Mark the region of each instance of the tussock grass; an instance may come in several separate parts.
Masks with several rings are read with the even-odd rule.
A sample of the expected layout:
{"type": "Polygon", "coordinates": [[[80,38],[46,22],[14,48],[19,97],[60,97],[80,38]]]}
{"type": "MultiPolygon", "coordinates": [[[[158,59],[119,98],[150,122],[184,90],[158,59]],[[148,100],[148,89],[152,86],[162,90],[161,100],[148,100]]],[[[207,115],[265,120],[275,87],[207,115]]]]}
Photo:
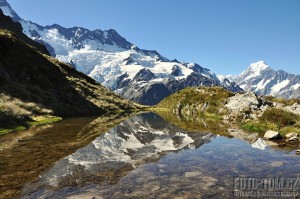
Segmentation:
{"type": "Polygon", "coordinates": [[[250,121],[240,124],[240,127],[244,130],[248,131],[249,132],[256,132],[262,135],[268,130],[272,130],[277,131],[283,136],[287,134],[288,133],[294,132],[299,134],[300,132],[300,125],[299,127],[300,121],[300,116],[290,112],[280,109],[272,108],[268,108],[259,119],[254,121],[250,121]]]}
{"type": "Polygon", "coordinates": [[[300,104],[300,99],[295,99],[297,98],[291,99],[277,98],[270,96],[266,96],[266,98],[265,96],[266,100],[268,100],[272,102],[280,103],[286,106],[289,106],[295,104],[295,103],[300,104]]]}
{"type": "Polygon", "coordinates": [[[185,107],[191,111],[196,108],[198,109],[197,116],[202,117],[206,115],[212,117],[218,118],[222,114],[222,110],[226,111],[223,106],[228,97],[233,96],[233,93],[223,88],[219,87],[188,87],[173,94],[167,97],[158,104],[157,107],[172,110],[178,108],[178,105],[185,107]],[[206,107],[202,112],[201,109],[206,103],[206,107]],[[214,114],[214,116],[211,115],[214,114]]]}
{"type": "Polygon", "coordinates": [[[272,108],[270,108],[266,110],[260,118],[260,121],[264,122],[277,124],[280,128],[287,126],[291,126],[295,124],[296,124],[297,120],[299,120],[300,118],[299,116],[293,113],[280,109],[272,108]]]}

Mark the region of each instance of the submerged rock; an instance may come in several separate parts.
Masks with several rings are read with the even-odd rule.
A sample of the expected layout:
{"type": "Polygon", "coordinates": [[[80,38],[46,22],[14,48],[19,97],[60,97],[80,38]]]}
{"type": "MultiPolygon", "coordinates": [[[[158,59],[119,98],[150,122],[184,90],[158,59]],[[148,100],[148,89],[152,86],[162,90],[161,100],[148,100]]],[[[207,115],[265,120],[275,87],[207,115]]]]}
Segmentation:
{"type": "Polygon", "coordinates": [[[264,139],[270,140],[275,139],[280,139],[281,137],[281,135],[276,131],[268,130],[270,131],[267,131],[264,135],[264,139]]]}
{"type": "Polygon", "coordinates": [[[185,172],[185,176],[186,178],[193,177],[201,176],[203,174],[199,171],[195,171],[191,172],[185,172]]]}

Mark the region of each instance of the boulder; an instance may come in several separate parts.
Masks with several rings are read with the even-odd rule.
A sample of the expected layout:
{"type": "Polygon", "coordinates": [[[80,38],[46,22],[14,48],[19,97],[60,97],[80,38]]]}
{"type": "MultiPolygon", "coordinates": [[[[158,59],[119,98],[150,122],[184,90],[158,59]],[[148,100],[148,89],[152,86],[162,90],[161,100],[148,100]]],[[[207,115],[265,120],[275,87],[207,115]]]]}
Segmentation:
{"type": "Polygon", "coordinates": [[[271,140],[276,139],[280,139],[281,137],[279,133],[280,132],[270,130],[268,131],[264,134],[264,139],[271,140]]]}
{"type": "Polygon", "coordinates": [[[261,102],[258,97],[254,92],[246,92],[248,93],[241,94],[239,93],[234,96],[229,98],[226,105],[225,106],[229,109],[233,111],[241,111],[245,109],[246,108],[257,108],[260,106],[261,102]]]}
{"type": "Polygon", "coordinates": [[[299,141],[299,138],[296,136],[294,136],[290,138],[289,137],[288,141],[299,141]]]}
{"type": "Polygon", "coordinates": [[[284,136],[287,138],[297,137],[299,135],[297,133],[293,132],[291,133],[289,133],[284,136]]]}
{"type": "Polygon", "coordinates": [[[296,154],[300,155],[300,149],[298,150],[296,150],[296,154]]]}

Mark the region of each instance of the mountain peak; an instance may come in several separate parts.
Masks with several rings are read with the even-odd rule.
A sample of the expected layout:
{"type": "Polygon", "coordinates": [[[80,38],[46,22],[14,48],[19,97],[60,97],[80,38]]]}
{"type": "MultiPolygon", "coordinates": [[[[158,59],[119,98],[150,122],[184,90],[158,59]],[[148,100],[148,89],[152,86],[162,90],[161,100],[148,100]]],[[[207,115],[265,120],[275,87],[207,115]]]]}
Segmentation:
{"type": "Polygon", "coordinates": [[[250,63],[250,67],[247,69],[255,72],[260,72],[270,67],[264,62],[266,61],[259,61],[251,64],[250,63]]]}
{"type": "Polygon", "coordinates": [[[22,19],[18,16],[18,15],[11,7],[9,3],[5,0],[0,0],[0,8],[2,11],[4,15],[9,16],[15,21],[18,21],[22,19]]]}

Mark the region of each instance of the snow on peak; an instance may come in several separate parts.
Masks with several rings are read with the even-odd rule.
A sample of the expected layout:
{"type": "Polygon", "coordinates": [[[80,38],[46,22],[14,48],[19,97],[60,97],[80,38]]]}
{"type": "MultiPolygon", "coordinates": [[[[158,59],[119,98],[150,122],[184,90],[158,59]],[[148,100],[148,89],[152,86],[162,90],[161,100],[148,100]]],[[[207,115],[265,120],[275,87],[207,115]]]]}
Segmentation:
{"type": "Polygon", "coordinates": [[[227,78],[223,75],[217,75],[218,79],[222,82],[227,78]]]}
{"type": "Polygon", "coordinates": [[[248,80],[252,78],[260,76],[262,71],[267,70],[265,69],[271,68],[263,61],[258,61],[258,62],[250,64],[249,68],[240,75],[243,76],[248,76],[244,79],[247,80],[248,80]]]}
{"type": "Polygon", "coordinates": [[[9,16],[15,21],[17,21],[21,19],[17,14],[11,7],[9,3],[5,0],[0,0],[0,8],[2,11],[4,15],[9,16]]]}
{"type": "Polygon", "coordinates": [[[258,61],[258,62],[250,64],[250,67],[247,69],[252,71],[255,72],[260,72],[270,67],[263,61],[258,61]]]}

